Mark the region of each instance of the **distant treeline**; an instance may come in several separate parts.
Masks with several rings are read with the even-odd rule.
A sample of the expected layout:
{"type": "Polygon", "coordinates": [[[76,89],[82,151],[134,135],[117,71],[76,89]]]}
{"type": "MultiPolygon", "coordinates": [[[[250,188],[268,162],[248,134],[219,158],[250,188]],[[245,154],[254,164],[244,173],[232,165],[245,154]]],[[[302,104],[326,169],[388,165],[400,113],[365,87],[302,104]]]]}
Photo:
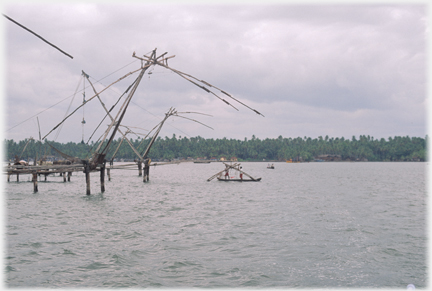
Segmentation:
{"type": "MultiPolygon", "coordinates": [[[[284,161],[292,159],[294,161],[309,161],[328,157],[332,157],[336,160],[366,161],[425,161],[427,157],[427,136],[424,138],[407,136],[403,137],[398,136],[378,139],[368,136],[362,135],[357,138],[353,135],[352,139],[321,137],[313,139],[309,137],[285,138],[281,136],[275,139],[266,138],[262,140],[254,136],[250,139],[239,140],[233,139],[205,139],[199,136],[190,138],[182,137],[177,138],[175,134],[170,138],[157,138],[148,155],[153,160],[172,160],[178,158],[192,158],[219,159],[223,157],[227,159],[236,158],[240,161],[284,161]]],[[[26,139],[18,142],[11,140],[4,140],[5,146],[5,160],[13,161],[16,155],[22,159],[31,159],[52,156],[61,158],[59,154],[45,142],[26,139]]],[[[67,155],[83,159],[91,157],[90,153],[96,149],[97,144],[93,142],[89,144],[69,142],[65,144],[52,141],[48,142],[67,155]]],[[[119,138],[114,140],[107,155],[107,160],[112,159],[114,152],[117,159],[133,159],[137,157],[127,142],[119,138]]],[[[129,140],[142,155],[150,140],[138,138],[129,140]]]]}

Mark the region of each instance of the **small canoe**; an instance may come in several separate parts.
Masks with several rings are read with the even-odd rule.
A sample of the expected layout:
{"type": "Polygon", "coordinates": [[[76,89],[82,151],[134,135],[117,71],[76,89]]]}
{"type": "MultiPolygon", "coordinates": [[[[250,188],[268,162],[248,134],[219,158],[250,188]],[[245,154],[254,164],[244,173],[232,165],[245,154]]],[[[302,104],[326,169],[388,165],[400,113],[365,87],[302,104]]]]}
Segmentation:
{"type": "Polygon", "coordinates": [[[258,178],[254,180],[250,179],[226,179],[217,177],[218,181],[230,182],[234,181],[235,182],[257,182],[261,180],[261,178],[258,178]]]}
{"type": "Polygon", "coordinates": [[[231,181],[238,182],[257,182],[261,180],[261,178],[256,179],[251,176],[243,171],[242,172],[242,167],[240,167],[240,163],[228,164],[224,162],[225,168],[225,169],[215,174],[206,181],[210,181],[213,179],[217,177],[218,181],[233,182],[231,181]],[[232,171],[237,171],[239,175],[231,174],[230,176],[230,171],[232,174],[232,171]],[[250,179],[243,179],[244,176],[248,177],[250,179]],[[229,177],[233,177],[230,180],[229,177]]]}

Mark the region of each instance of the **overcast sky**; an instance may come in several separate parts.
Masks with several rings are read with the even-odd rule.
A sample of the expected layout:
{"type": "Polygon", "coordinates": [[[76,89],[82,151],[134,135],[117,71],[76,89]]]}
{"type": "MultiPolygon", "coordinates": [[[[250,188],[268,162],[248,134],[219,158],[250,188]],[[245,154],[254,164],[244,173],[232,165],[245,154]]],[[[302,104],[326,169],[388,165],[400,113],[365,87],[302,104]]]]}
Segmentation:
{"type": "MultiPolygon", "coordinates": [[[[162,67],[152,67],[142,80],[122,123],[143,134],[160,122],[171,106],[182,112],[198,112],[209,115],[190,114],[182,115],[210,126],[214,130],[189,120],[171,117],[161,131],[162,136],[249,139],[254,135],[259,139],[283,137],[346,137],[369,135],[377,139],[397,136],[424,137],[427,133],[427,100],[426,48],[429,32],[427,26],[428,5],[420,3],[410,5],[396,2],[378,5],[364,3],[350,4],[313,4],[301,5],[290,2],[246,4],[242,1],[235,4],[156,4],[152,1],[141,4],[90,4],[24,4],[5,2],[3,13],[39,35],[74,58],[69,57],[17,25],[3,17],[3,117],[4,138],[18,140],[32,137],[39,139],[38,122],[43,136],[82,103],[84,90],[87,99],[95,94],[81,75],[83,69],[98,90],[140,67],[141,63],[131,55],[143,56],[157,47],[157,54],[176,55],[167,63],[173,68],[205,81],[229,93],[238,100],[262,113],[263,117],[219,92],[214,92],[231,103],[238,111],[179,76],[162,67]]],[[[87,140],[105,115],[100,103],[95,98],[65,122],[61,129],[50,134],[46,139],[64,142],[87,140]],[[87,123],[82,126],[83,117],[87,123]]],[[[111,107],[137,76],[136,72],[100,95],[107,107],[111,107]]],[[[96,140],[103,133],[101,129],[94,134],[96,140]]],[[[108,123],[106,119],[100,127],[106,130],[108,123]]]]}

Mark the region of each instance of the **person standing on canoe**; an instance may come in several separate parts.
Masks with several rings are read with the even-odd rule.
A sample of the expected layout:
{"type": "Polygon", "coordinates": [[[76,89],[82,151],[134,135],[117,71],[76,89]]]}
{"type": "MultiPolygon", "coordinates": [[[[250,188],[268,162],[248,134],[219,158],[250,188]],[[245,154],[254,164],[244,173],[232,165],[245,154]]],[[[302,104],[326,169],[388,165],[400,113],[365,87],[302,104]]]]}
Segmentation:
{"type": "Polygon", "coordinates": [[[228,168],[225,173],[225,179],[228,179],[229,177],[229,173],[228,168]]]}

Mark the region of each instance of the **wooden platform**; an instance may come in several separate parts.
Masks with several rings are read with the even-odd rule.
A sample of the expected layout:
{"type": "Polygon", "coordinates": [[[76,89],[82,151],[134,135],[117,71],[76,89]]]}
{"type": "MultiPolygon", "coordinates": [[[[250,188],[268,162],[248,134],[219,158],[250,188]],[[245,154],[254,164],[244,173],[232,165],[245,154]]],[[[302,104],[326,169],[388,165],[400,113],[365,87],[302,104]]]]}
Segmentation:
{"type": "MultiPolygon", "coordinates": [[[[86,173],[86,179],[87,185],[87,195],[90,195],[90,191],[89,174],[91,172],[100,172],[101,180],[101,191],[104,192],[105,190],[104,180],[105,174],[105,165],[99,165],[94,169],[87,173],[86,172],[86,168],[84,164],[71,164],[67,165],[38,165],[34,166],[14,165],[8,165],[3,168],[4,173],[7,174],[7,182],[10,182],[10,175],[16,175],[18,183],[20,175],[32,175],[32,179],[34,188],[34,192],[38,192],[38,176],[45,175],[45,181],[47,180],[47,176],[57,174],[62,174],[64,182],[68,181],[69,183],[73,172],[80,172],[86,173]]],[[[108,177],[110,177],[109,170],[108,168],[107,171],[108,177]]]]}
{"type": "Polygon", "coordinates": [[[4,167],[4,172],[9,175],[16,174],[31,174],[35,172],[46,175],[57,173],[72,172],[84,172],[84,164],[71,164],[69,165],[46,165],[38,166],[40,165],[33,166],[11,165],[4,167]]]}
{"type": "MultiPolygon", "coordinates": [[[[100,177],[101,193],[105,192],[105,173],[107,174],[109,182],[111,179],[110,170],[130,170],[134,169],[135,171],[138,165],[138,176],[143,176],[143,182],[149,182],[149,172],[150,164],[140,163],[125,164],[117,166],[112,165],[108,167],[106,161],[105,162],[94,167],[90,168],[88,164],[83,163],[71,164],[65,165],[65,164],[26,166],[18,164],[19,165],[9,165],[3,167],[3,173],[7,175],[7,182],[10,182],[10,175],[16,175],[17,179],[16,181],[19,182],[19,175],[32,175],[32,179],[34,187],[34,192],[38,192],[38,176],[45,176],[45,180],[46,182],[49,175],[62,174],[64,182],[70,182],[71,177],[73,172],[81,172],[85,174],[86,184],[86,194],[90,196],[90,173],[96,172],[100,172],[100,177]]],[[[159,165],[170,164],[172,163],[153,163],[154,166],[159,165]]]]}

